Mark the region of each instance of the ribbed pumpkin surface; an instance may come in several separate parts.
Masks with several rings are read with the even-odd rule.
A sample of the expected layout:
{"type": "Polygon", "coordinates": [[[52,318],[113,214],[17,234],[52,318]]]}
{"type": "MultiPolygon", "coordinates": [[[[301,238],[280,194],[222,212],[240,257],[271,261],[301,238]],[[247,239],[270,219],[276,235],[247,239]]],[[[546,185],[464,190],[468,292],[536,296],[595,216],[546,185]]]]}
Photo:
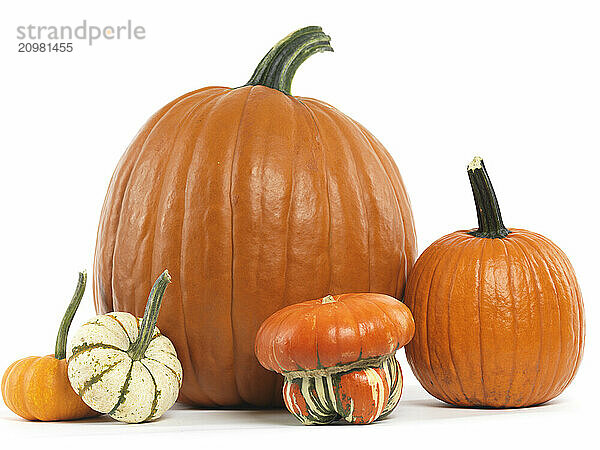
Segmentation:
{"type": "Polygon", "coordinates": [[[256,332],[264,319],[286,305],[335,293],[369,291],[401,297],[417,248],[410,206],[398,169],[383,146],[364,128],[329,105],[313,99],[294,97],[262,85],[238,88],[210,87],[184,95],[161,109],[142,128],[119,163],[111,181],[100,220],[94,267],[94,295],[97,312],[126,311],[140,317],[153,279],[167,267],[173,276],[173,285],[166,294],[158,326],[173,342],[185,370],[180,400],[204,406],[249,404],[263,406],[281,403],[281,377],[262,369],[254,357],[253,345],[256,332]]]}
{"type": "Polygon", "coordinates": [[[550,240],[534,232],[510,228],[510,234],[500,239],[490,239],[471,236],[467,231],[454,232],[433,243],[418,259],[406,287],[405,302],[412,312],[416,323],[416,334],[406,348],[408,360],[415,375],[428,392],[445,402],[464,406],[518,407],[542,403],[555,397],[563,391],[574,376],[582,357],[584,342],[584,317],[581,293],[572,267],[565,254],[550,240]]]}

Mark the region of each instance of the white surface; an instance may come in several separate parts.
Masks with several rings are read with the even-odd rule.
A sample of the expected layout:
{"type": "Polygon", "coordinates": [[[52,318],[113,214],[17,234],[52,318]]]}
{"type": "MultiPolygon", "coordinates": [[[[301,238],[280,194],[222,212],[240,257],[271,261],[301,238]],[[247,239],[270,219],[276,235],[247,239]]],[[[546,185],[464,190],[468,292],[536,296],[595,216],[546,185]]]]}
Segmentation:
{"type": "Polygon", "coordinates": [[[575,449],[577,444],[584,444],[588,438],[584,430],[586,413],[583,398],[568,394],[543,406],[514,410],[489,410],[453,408],[431,398],[419,387],[411,386],[406,389],[399,406],[387,419],[365,426],[355,426],[339,423],[332,426],[303,426],[290,414],[283,410],[251,411],[220,411],[198,410],[177,405],[156,422],[136,425],[118,423],[106,416],[74,422],[48,423],[35,423],[21,420],[3,411],[1,418],[2,437],[19,439],[35,437],[48,441],[78,440],[85,439],[86,447],[100,447],[110,443],[121,443],[125,440],[138,441],[168,442],[172,440],[194,440],[201,446],[212,444],[252,446],[257,443],[261,448],[301,448],[308,444],[320,448],[357,448],[361,444],[396,445],[400,448],[443,448],[528,448],[548,444],[575,449]]]}
{"type": "MultiPolygon", "coordinates": [[[[600,3],[592,1],[537,1],[293,2],[155,2],[105,0],[96,3],[45,1],[2,2],[0,20],[2,159],[0,241],[0,271],[4,277],[0,323],[0,371],[18,357],[52,352],[55,331],[81,268],[91,269],[97,222],[110,175],[129,141],[150,114],[178,95],[209,84],[241,86],[270,46],[290,31],[308,24],[320,24],[332,37],[335,53],[314,56],[298,70],[292,92],[325,100],[364,124],[387,146],[401,170],[413,204],[420,250],[442,235],[477,223],[465,167],[475,154],[483,156],[495,186],[507,226],[524,227],[545,234],[565,250],[575,267],[584,296],[588,328],[585,355],[579,374],[564,394],[548,406],[516,411],[484,411],[449,408],[427,396],[402,362],[408,390],[391,419],[368,427],[301,427],[285,412],[173,410],[157,423],[127,427],[104,418],[92,421],[54,424],[25,423],[0,406],[0,435],[80,440],[87,446],[101,446],[108,440],[193,438],[200,446],[211,440],[221,444],[300,447],[310,442],[328,447],[379,442],[401,448],[442,444],[446,447],[495,447],[569,443],[569,448],[593,433],[598,369],[598,195],[597,155],[600,148],[600,3]],[[83,19],[102,25],[120,24],[129,18],[147,28],[145,41],[96,42],[92,47],[79,43],[72,54],[17,54],[17,25],[78,25],[83,19]]],[[[74,326],[94,314],[89,288],[74,326]]]]}

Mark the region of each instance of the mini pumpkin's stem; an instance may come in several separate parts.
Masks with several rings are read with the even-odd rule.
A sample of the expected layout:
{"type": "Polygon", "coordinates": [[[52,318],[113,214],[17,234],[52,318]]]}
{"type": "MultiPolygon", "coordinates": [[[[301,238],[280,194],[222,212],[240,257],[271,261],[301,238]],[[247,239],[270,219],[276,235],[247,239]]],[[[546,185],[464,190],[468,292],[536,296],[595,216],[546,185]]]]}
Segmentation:
{"type": "Polygon", "coordinates": [[[164,293],[168,285],[171,281],[171,277],[166,269],[158,278],[155,282],[151,290],[146,306],[142,322],[137,339],[131,346],[128,352],[130,356],[133,360],[138,360],[142,359],[151,341],[156,324],[164,293]]]}
{"type": "Polygon", "coordinates": [[[60,324],[56,340],[54,357],[59,360],[66,359],[66,348],[68,332],[75,314],[80,304],[86,287],[87,275],[85,270],[81,272],[80,271],[77,285],[74,293],[60,324]]]}
{"type": "Polygon", "coordinates": [[[479,229],[468,233],[476,237],[496,239],[506,237],[510,232],[504,225],[497,199],[482,158],[476,156],[468,166],[468,174],[476,206],[479,229]]]}
{"type": "Polygon", "coordinates": [[[323,32],[320,26],[310,26],[295,31],[281,40],[264,56],[246,85],[261,85],[278,90],[291,96],[291,84],[298,67],[311,56],[320,52],[333,51],[330,42],[330,37],[323,32]]]}

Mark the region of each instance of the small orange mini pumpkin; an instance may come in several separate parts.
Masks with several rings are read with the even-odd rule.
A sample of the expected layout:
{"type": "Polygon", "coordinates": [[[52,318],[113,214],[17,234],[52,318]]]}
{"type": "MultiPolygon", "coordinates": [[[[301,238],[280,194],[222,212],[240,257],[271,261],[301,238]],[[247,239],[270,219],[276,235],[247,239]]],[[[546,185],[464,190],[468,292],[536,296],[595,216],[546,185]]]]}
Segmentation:
{"type": "Polygon", "coordinates": [[[467,168],[476,205],[479,225],[478,229],[456,231],[439,239],[422,253],[409,277],[404,300],[413,313],[416,324],[415,337],[406,349],[407,359],[416,377],[428,392],[439,399],[455,405],[464,406],[507,408],[541,404],[559,395],[573,379],[583,355],[585,327],[583,301],[573,268],[565,254],[546,237],[528,230],[505,227],[493,188],[481,158],[476,157],[467,168]]]}
{"type": "Polygon", "coordinates": [[[367,424],[390,413],[398,403],[402,390],[402,374],[394,353],[410,341],[414,333],[414,321],[408,308],[398,300],[383,294],[363,293],[334,295],[289,306],[272,315],[264,322],[257,333],[255,351],[259,361],[266,369],[284,374],[283,398],[288,410],[304,424],[326,424],[342,418],[351,423],[367,424]]]}
{"type": "Polygon", "coordinates": [[[85,288],[87,278],[86,273],[79,273],[79,281],[74,295],[67,309],[60,325],[55,348],[55,354],[41,357],[31,356],[16,361],[7,368],[3,376],[1,386],[3,399],[8,408],[18,415],[28,420],[53,421],[78,419],[98,415],[98,413],[89,408],[74,391],[71,386],[67,375],[66,346],[68,332],[73,318],[80,304],[85,288]]]}

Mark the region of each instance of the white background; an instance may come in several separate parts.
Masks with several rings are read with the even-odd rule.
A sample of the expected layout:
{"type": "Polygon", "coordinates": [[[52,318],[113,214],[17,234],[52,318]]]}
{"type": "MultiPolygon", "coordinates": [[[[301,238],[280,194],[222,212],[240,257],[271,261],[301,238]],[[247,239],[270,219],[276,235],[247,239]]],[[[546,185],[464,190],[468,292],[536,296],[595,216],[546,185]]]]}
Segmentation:
{"type": "MultiPolygon", "coordinates": [[[[531,229],[551,237],[570,257],[578,276],[586,307],[588,331],[585,356],[577,377],[561,397],[542,407],[509,411],[452,409],[429,397],[413,378],[402,354],[406,391],[400,405],[388,420],[366,427],[302,427],[285,411],[200,411],[177,408],[155,423],[129,426],[108,419],[56,424],[26,423],[0,406],[0,435],[24,438],[85,439],[85,446],[102,446],[111,439],[194,439],[200,446],[216,440],[222,444],[297,447],[309,444],[340,448],[378,443],[407,448],[438,446],[489,447],[578,444],[594,432],[593,405],[597,402],[598,352],[598,181],[597,154],[600,149],[600,3],[592,1],[489,1],[340,2],[310,1],[247,2],[105,1],[92,3],[49,1],[2,2],[0,17],[0,78],[1,170],[0,271],[2,275],[2,313],[0,317],[0,371],[21,356],[52,353],[56,329],[80,268],[91,270],[97,222],[110,175],[131,138],[154,111],[182,93],[208,85],[243,85],[264,53],[284,35],[304,25],[321,25],[331,36],[335,52],[315,56],[301,67],[293,83],[293,93],[323,99],[365,125],[387,146],[399,166],[412,201],[421,251],[436,238],[457,229],[476,226],[476,218],[465,168],[474,154],[483,156],[494,183],[507,225],[531,229]],[[76,40],[73,54],[18,54],[17,25],[79,25],[84,18],[94,25],[121,25],[129,19],[147,29],[145,41],[97,41],[92,47],[76,40]]],[[[74,326],[94,314],[89,288],[74,326]]]]}

